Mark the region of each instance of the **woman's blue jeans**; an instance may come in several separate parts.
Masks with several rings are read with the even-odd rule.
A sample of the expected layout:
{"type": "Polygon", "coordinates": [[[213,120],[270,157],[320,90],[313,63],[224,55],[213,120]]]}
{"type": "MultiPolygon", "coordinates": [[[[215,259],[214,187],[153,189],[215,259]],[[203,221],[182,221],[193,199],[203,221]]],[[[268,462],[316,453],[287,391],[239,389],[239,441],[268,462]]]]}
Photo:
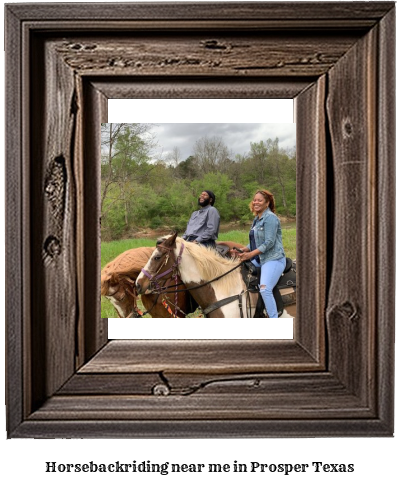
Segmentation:
{"type": "Polygon", "coordinates": [[[260,288],[260,293],[263,299],[269,318],[278,318],[277,306],[273,294],[273,290],[284,270],[286,265],[286,258],[284,257],[278,260],[269,261],[260,266],[254,259],[252,262],[256,267],[261,267],[260,288]]]}

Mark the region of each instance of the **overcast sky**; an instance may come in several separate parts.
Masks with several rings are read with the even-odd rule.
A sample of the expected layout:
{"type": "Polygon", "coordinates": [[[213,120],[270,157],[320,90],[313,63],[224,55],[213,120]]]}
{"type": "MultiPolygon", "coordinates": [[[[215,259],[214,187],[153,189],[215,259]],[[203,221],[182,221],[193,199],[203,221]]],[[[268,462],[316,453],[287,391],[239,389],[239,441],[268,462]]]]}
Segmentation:
{"type": "Polygon", "coordinates": [[[221,137],[226,145],[232,152],[233,158],[237,153],[242,155],[250,153],[250,142],[259,142],[263,140],[279,138],[279,146],[282,148],[291,149],[296,145],[295,124],[291,123],[268,123],[264,124],[260,123],[158,123],[154,125],[152,132],[158,143],[157,153],[162,152],[162,158],[166,158],[168,154],[175,147],[179,148],[181,155],[181,160],[185,160],[188,156],[192,155],[195,142],[205,136],[209,138],[215,137],[221,137]]]}

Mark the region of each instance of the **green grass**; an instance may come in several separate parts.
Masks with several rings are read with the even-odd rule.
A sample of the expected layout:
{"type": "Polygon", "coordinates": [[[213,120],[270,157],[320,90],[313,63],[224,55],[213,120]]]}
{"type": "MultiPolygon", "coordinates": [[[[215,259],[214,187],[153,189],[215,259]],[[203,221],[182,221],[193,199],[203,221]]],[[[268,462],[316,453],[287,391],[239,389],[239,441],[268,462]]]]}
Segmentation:
{"type": "Polygon", "coordinates": [[[118,318],[118,316],[116,311],[114,307],[105,297],[101,296],[101,318],[118,318]]]}
{"type": "MultiPolygon", "coordinates": [[[[132,239],[107,242],[103,242],[101,245],[101,266],[102,268],[109,262],[123,252],[131,248],[146,247],[154,247],[156,242],[155,237],[150,239],[132,239]]],[[[288,227],[282,229],[283,237],[283,246],[288,257],[292,258],[296,257],[296,227],[288,227]]],[[[248,242],[248,232],[243,230],[235,230],[219,234],[218,241],[232,241],[246,245],[248,242]]]]}
{"type": "Polygon", "coordinates": [[[128,239],[119,241],[103,242],[101,245],[101,269],[109,262],[125,251],[129,249],[143,247],[155,247],[156,239],[128,239]]]}
{"type": "MultiPolygon", "coordinates": [[[[156,237],[149,239],[133,239],[117,241],[105,242],[101,243],[101,267],[103,268],[106,264],[125,251],[132,248],[145,247],[154,247],[156,242],[156,237]]],[[[292,259],[296,259],[296,228],[293,224],[282,229],[283,239],[283,244],[286,255],[292,259]]],[[[248,230],[235,230],[219,234],[218,241],[231,241],[245,245],[248,243],[248,230]]],[[[104,318],[118,318],[115,309],[109,301],[102,297],[101,300],[101,316],[104,318]]]]}

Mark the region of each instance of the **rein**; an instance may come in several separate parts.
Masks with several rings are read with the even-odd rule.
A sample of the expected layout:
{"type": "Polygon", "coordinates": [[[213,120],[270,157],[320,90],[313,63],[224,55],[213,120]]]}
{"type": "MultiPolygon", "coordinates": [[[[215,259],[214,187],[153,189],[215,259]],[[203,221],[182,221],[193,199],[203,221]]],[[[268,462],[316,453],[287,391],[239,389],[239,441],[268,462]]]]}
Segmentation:
{"type": "Polygon", "coordinates": [[[137,305],[135,307],[133,310],[126,318],[130,318],[132,317],[137,318],[141,318],[143,317],[151,311],[157,303],[159,296],[159,294],[156,294],[156,297],[153,304],[152,304],[151,308],[143,312],[139,309],[137,305]]]}
{"type": "MultiPolygon", "coordinates": [[[[178,281],[178,267],[181,261],[182,254],[184,250],[184,245],[182,242],[179,254],[175,262],[170,269],[167,270],[160,274],[159,273],[162,267],[166,265],[169,259],[170,253],[173,249],[167,248],[163,246],[159,245],[158,248],[161,248],[169,252],[165,261],[160,268],[157,273],[153,276],[143,268],[142,271],[145,276],[152,282],[156,285],[156,291],[152,294],[157,294],[157,297],[152,307],[154,307],[161,293],[164,292],[159,282],[159,278],[164,277],[172,273],[172,275],[175,279],[175,309],[175,314],[171,313],[176,319],[178,317],[176,311],[178,308],[178,297],[177,293],[178,281]]],[[[174,286],[169,286],[166,288],[173,287],[174,286]]],[[[165,308],[170,312],[167,307],[165,308]]],[[[149,312],[150,310],[146,311],[149,312]]]]}
{"type": "MultiPolygon", "coordinates": [[[[183,292],[197,289],[205,286],[206,285],[216,281],[227,275],[242,265],[241,261],[240,264],[239,264],[225,273],[209,281],[207,281],[199,285],[184,289],[180,290],[176,290],[175,292],[183,292]]],[[[167,286],[160,289],[163,291],[172,287],[174,286],[167,286]]],[[[183,283],[182,283],[178,285],[185,284],[183,283]]]]}
{"type": "MultiPolygon", "coordinates": [[[[177,290],[177,286],[184,284],[184,283],[177,284],[177,272],[174,276],[176,277],[176,284],[164,287],[160,286],[157,279],[153,279],[156,277],[160,278],[170,273],[175,269],[177,270],[180,264],[182,256],[184,249],[184,245],[182,242],[180,251],[175,263],[170,269],[161,274],[156,274],[152,277],[143,267],[142,271],[150,281],[155,283],[157,286],[156,292],[160,294],[168,289],[175,287],[175,293],[188,291],[198,289],[218,280],[232,272],[243,264],[240,262],[239,264],[223,274],[209,281],[207,281],[202,284],[188,288],[177,290]]],[[[158,247],[170,252],[173,250],[159,245],[158,247]]],[[[168,257],[158,272],[160,271],[163,266],[168,262],[169,256],[168,257]]]]}
{"type": "MultiPolygon", "coordinates": [[[[157,302],[159,297],[159,295],[157,295],[155,300],[153,304],[150,309],[144,312],[143,312],[138,308],[137,303],[137,294],[136,292],[132,292],[129,287],[127,287],[123,286],[123,287],[125,294],[129,294],[133,299],[136,304],[133,309],[132,312],[125,318],[130,318],[132,317],[137,318],[141,318],[147,314],[153,309],[157,302]]],[[[127,276],[125,276],[124,279],[134,286],[134,281],[133,281],[127,276]]],[[[111,295],[109,296],[113,296],[117,291],[111,295]]]]}
{"type": "MultiPolygon", "coordinates": [[[[209,281],[203,283],[192,287],[178,290],[177,287],[185,283],[181,282],[180,284],[177,283],[178,277],[178,267],[179,267],[184,249],[184,245],[182,242],[179,254],[175,262],[170,269],[167,270],[160,274],[159,273],[162,267],[166,265],[169,259],[169,254],[157,273],[153,276],[143,268],[142,271],[147,278],[157,286],[153,293],[159,295],[171,288],[175,288],[175,313],[177,308],[177,293],[198,289],[216,281],[217,281],[235,270],[242,265],[242,262],[235,266],[233,268],[209,281]],[[175,280],[175,285],[163,287],[159,284],[159,279],[171,273],[175,280]]],[[[242,298],[244,291],[241,294],[226,298],[213,304],[206,308],[203,312],[205,316],[211,312],[225,305],[238,299],[239,301],[240,314],[243,318],[242,305],[242,298]]],[[[158,247],[163,249],[170,253],[173,249],[159,245],[158,247]]],[[[173,315],[177,318],[177,314],[173,315]]]]}

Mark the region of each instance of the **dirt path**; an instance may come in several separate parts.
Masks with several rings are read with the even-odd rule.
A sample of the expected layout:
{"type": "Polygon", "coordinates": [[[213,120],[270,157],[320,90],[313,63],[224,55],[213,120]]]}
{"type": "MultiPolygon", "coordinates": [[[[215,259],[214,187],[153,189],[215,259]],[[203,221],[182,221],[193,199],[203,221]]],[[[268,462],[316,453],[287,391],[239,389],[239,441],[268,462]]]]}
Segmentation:
{"type": "MultiPolygon", "coordinates": [[[[135,232],[131,232],[128,236],[122,238],[156,238],[167,234],[170,232],[170,228],[165,228],[151,229],[142,229],[135,232]]],[[[243,225],[238,222],[236,223],[221,223],[220,228],[220,233],[226,233],[231,231],[240,230],[247,230],[250,226],[252,222],[248,220],[248,223],[243,225]]],[[[281,222],[282,228],[290,228],[296,226],[296,219],[279,216],[281,222]]]]}

